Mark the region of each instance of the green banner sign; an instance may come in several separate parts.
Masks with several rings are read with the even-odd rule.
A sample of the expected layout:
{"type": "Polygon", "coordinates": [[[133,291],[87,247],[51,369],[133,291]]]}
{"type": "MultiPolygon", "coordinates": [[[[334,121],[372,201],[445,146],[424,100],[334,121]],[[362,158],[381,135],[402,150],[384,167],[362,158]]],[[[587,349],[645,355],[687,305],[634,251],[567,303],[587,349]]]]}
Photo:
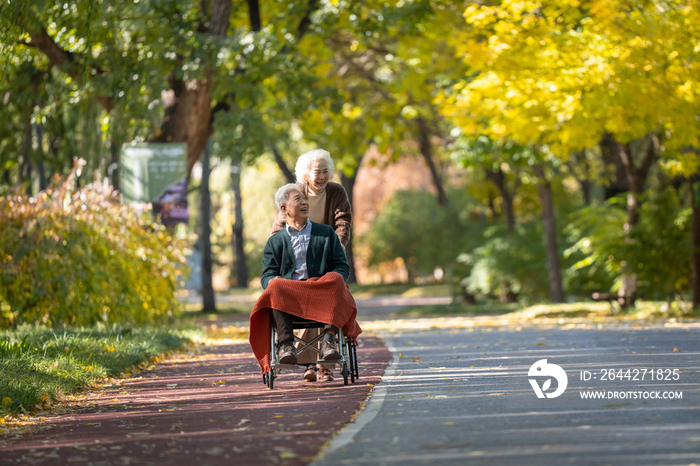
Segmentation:
{"type": "Polygon", "coordinates": [[[153,203],[154,211],[161,216],[162,221],[166,224],[170,223],[187,222],[189,218],[187,210],[187,146],[183,143],[151,143],[131,144],[127,143],[122,146],[121,155],[120,185],[123,197],[125,203],[139,202],[144,203],[153,203]]]}

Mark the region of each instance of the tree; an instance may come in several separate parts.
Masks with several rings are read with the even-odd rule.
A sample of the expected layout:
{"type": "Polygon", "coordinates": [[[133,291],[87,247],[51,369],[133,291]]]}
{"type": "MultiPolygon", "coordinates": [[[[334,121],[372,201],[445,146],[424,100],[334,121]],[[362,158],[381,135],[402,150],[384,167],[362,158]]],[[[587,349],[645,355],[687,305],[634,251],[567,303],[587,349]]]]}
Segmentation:
{"type": "Polygon", "coordinates": [[[420,153],[428,166],[439,204],[443,206],[448,202],[441,164],[440,141],[445,139],[443,119],[433,104],[433,95],[442,80],[463,68],[459,60],[455,60],[453,49],[447,45],[448,23],[458,27],[461,4],[448,1],[422,0],[395,4],[372,1],[350,2],[326,20],[332,26],[323,34],[306,40],[302,48],[318,58],[318,72],[324,81],[337,87],[342,97],[340,109],[328,104],[311,113],[300,125],[309,138],[322,146],[337,149],[334,153],[343,154],[340,164],[351,179],[359,157],[366,152],[371,144],[376,144],[384,154],[390,150],[395,159],[406,153],[420,153]]]}
{"type": "Polygon", "coordinates": [[[219,112],[231,109],[234,102],[268,75],[289,70],[296,62],[293,45],[309,28],[311,15],[318,6],[317,2],[297,0],[294,8],[273,4],[270,17],[274,27],[261,27],[258,1],[247,2],[249,10],[242,14],[234,9],[232,0],[179,1],[171,0],[115,4],[102,0],[73,0],[56,5],[47,5],[38,1],[14,2],[3,6],[2,39],[15,54],[18,49],[29,49],[33,56],[40,57],[46,67],[60,70],[65,80],[78,86],[82,98],[90,98],[98,101],[106,114],[127,121],[131,116],[148,114],[156,101],[163,109],[156,127],[143,126],[135,135],[153,142],[186,142],[188,147],[188,168],[191,169],[214,130],[214,118],[219,112]],[[290,35],[283,32],[291,29],[298,33],[290,35]],[[250,16],[254,24],[247,24],[250,16]],[[230,22],[235,29],[229,31],[230,22]]]}
{"type": "MultiPolygon", "coordinates": [[[[566,160],[571,152],[592,148],[607,133],[614,138],[629,180],[635,184],[628,197],[628,231],[638,218],[639,193],[652,162],[658,158],[662,147],[671,153],[685,145],[697,143],[700,127],[690,122],[696,113],[698,62],[692,44],[698,36],[697,10],[685,1],[659,1],[629,2],[625,0],[573,2],[560,0],[552,2],[504,2],[494,5],[470,5],[464,13],[469,29],[454,36],[458,52],[474,69],[474,78],[465,78],[437,100],[444,105],[442,113],[468,134],[485,134],[496,140],[512,140],[566,160]]],[[[630,288],[634,288],[633,274],[628,273],[630,288]]]]}

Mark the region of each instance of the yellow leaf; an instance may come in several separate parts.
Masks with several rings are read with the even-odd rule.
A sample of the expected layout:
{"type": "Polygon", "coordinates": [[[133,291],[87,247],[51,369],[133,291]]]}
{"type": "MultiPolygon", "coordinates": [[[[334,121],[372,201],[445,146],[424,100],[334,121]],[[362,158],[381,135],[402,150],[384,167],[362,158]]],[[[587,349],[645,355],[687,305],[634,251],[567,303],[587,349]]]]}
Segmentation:
{"type": "Polygon", "coordinates": [[[537,344],[537,346],[541,346],[546,345],[546,342],[541,342],[537,344]]]}
{"type": "Polygon", "coordinates": [[[454,422],[444,422],[442,423],[440,424],[442,425],[454,425],[454,422]]]}
{"type": "Polygon", "coordinates": [[[2,406],[9,406],[13,404],[13,403],[12,399],[8,397],[4,397],[2,400],[2,406]]]}
{"type": "Polygon", "coordinates": [[[673,352],[681,352],[681,350],[676,347],[674,347],[673,352]]]}

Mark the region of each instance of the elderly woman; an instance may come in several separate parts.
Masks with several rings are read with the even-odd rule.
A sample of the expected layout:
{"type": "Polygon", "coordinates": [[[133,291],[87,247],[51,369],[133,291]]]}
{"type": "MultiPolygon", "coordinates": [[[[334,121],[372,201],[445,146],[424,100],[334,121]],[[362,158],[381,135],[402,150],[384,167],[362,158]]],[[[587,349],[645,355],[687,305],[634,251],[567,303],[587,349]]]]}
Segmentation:
{"type": "MultiPolygon", "coordinates": [[[[331,226],[339,238],[344,249],[350,239],[352,223],[352,209],[346,192],[342,185],[330,181],[334,173],[334,164],[328,151],[317,149],[308,152],[299,157],[295,166],[296,181],[308,201],[308,217],[312,222],[324,224],[331,226]]],[[[314,351],[306,351],[298,357],[298,364],[308,366],[303,376],[306,381],[333,381],[333,376],[330,370],[321,368],[317,370],[316,365],[318,354],[314,351]]],[[[272,227],[271,235],[282,229],[285,225],[285,215],[280,211],[276,217],[272,227]]],[[[319,329],[303,329],[298,336],[308,342],[319,334],[319,329]]]]}

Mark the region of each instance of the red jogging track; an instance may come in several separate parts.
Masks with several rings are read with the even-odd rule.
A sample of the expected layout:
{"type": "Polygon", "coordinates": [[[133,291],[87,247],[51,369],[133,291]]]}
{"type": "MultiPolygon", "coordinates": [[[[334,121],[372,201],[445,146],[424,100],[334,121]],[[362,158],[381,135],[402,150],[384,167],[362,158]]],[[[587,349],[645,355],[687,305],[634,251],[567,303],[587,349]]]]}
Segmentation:
{"type": "Polygon", "coordinates": [[[173,358],[158,364],[154,370],[140,372],[112,387],[92,394],[67,414],[50,417],[41,422],[37,432],[0,437],[0,464],[44,464],[48,465],[81,464],[98,466],[147,464],[152,465],[256,465],[260,464],[301,465],[311,461],[324,443],[348,422],[380,379],[392,356],[379,338],[360,336],[358,352],[360,379],[346,387],[337,369],[335,381],[310,383],[302,380],[301,373],[283,374],[275,380],[275,389],[270,391],[263,384],[256,361],[247,342],[210,347],[196,360],[192,357],[173,358]]]}

